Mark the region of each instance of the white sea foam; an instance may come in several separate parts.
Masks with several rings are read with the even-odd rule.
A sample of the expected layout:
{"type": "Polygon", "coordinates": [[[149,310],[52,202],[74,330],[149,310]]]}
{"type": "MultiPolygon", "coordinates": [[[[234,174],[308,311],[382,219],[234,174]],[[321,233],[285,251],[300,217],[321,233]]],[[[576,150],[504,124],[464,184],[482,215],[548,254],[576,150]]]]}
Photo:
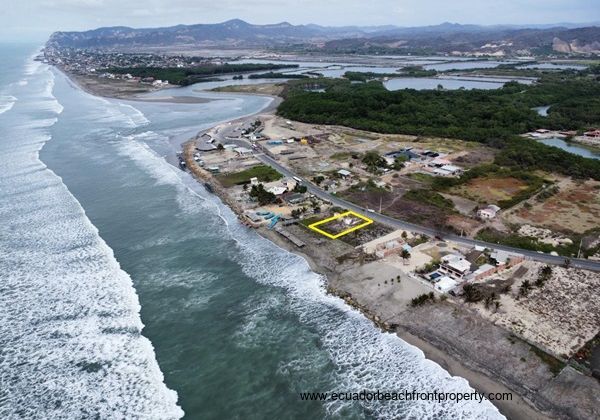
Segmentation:
{"type": "MultiPolygon", "coordinates": [[[[340,299],[326,293],[323,285],[324,279],[311,271],[306,262],[301,258],[288,253],[251,233],[234,221],[232,213],[226,210],[223,216],[230,220],[228,229],[242,250],[238,258],[247,275],[262,283],[284,288],[289,299],[286,303],[301,321],[317,332],[323,345],[336,367],[337,385],[331,391],[392,390],[414,389],[449,392],[472,392],[468,382],[462,378],[452,377],[437,364],[426,359],[420,350],[404,342],[394,334],[382,333],[371,324],[364,316],[340,299]]],[[[365,403],[363,407],[376,418],[466,418],[499,419],[504,418],[491,403],[464,402],[460,403],[449,402],[443,403],[412,402],[408,404],[400,402],[365,403]]],[[[256,311],[241,328],[240,335],[246,338],[259,335],[256,329],[262,316],[256,311]]],[[[334,417],[345,405],[338,402],[326,405],[328,413],[334,417]]]]}
{"type": "Polygon", "coordinates": [[[142,112],[136,108],[131,105],[122,103],[120,101],[119,106],[126,109],[127,109],[127,114],[130,119],[135,126],[138,127],[149,124],[150,122],[142,112]]]}
{"type": "MultiPolygon", "coordinates": [[[[310,271],[305,261],[278,248],[248,231],[236,222],[234,215],[220,204],[217,209],[224,221],[224,226],[214,226],[218,234],[230,234],[238,243],[243,252],[235,255],[247,274],[261,283],[281,288],[286,291],[286,309],[291,309],[298,319],[312,330],[317,332],[330,360],[336,366],[336,390],[348,390],[379,389],[383,390],[426,389],[471,391],[465,380],[452,377],[436,364],[425,359],[419,350],[405,343],[396,336],[379,332],[366,318],[337,298],[326,294],[321,277],[310,271]]],[[[138,369],[140,363],[128,353],[144,338],[139,334],[137,311],[112,305],[124,297],[111,295],[101,302],[107,302],[98,312],[111,318],[109,328],[128,331],[135,338],[134,342],[110,343],[120,349],[116,358],[123,363],[118,368],[127,367],[132,383],[126,381],[128,387],[136,390],[139,396],[132,405],[142,413],[158,413],[160,418],[165,410],[174,410],[173,396],[157,385],[162,383],[162,376],[141,389],[137,388],[138,372],[124,362],[133,359],[138,369]],[[164,404],[157,408],[156,401],[146,401],[149,389],[154,391],[158,387],[156,393],[164,404]]],[[[213,198],[198,199],[186,185],[187,176],[169,164],[146,144],[157,136],[153,131],[117,138],[119,153],[130,158],[153,177],[161,185],[171,185],[176,187],[178,203],[183,212],[192,214],[205,206],[216,206],[213,198]]],[[[503,418],[490,403],[435,404],[414,403],[410,405],[392,404],[367,404],[363,408],[377,418],[503,418]]],[[[258,302],[256,311],[252,311],[239,330],[240,346],[252,347],[252,338],[268,336],[259,334],[269,321],[264,314],[266,308],[283,304],[273,298],[258,302]]],[[[80,234],[72,246],[62,251],[72,263],[82,262],[103,272],[104,266],[95,259],[105,254],[94,245],[89,245],[87,234],[80,234]]],[[[106,358],[92,357],[97,353],[86,348],[86,366],[95,368],[97,359],[103,376],[113,372],[107,365],[114,355],[108,350],[106,358]]],[[[44,213],[52,225],[68,231],[73,219],[78,220],[70,213],[49,215],[44,213]]],[[[79,318],[71,319],[68,312],[66,318],[53,321],[61,325],[58,334],[78,334],[79,318]]],[[[131,304],[137,308],[137,299],[127,286],[113,286],[116,275],[110,271],[103,276],[110,281],[106,288],[120,290],[132,300],[131,304]]],[[[290,360],[279,367],[281,375],[298,368],[304,363],[323,363],[323,360],[290,360]]],[[[87,300],[96,301],[96,296],[86,286],[95,282],[91,280],[78,287],[77,293],[67,292],[67,296],[86,294],[87,300]]],[[[329,415],[336,416],[343,411],[343,405],[331,403],[326,407],[329,415]]],[[[91,337],[95,337],[95,323],[84,323],[91,337]]],[[[85,307],[77,298],[76,303],[93,315],[97,309],[85,307]]],[[[181,284],[189,285],[190,274],[180,278],[181,284]]],[[[30,218],[20,217],[17,225],[25,226],[30,218]]],[[[122,112],[116,112],[109,117],[122,121],[122,112]]],[[[10,211],[14,211],[25,203],[19,199],[10,211]]],[[[104,404],[94,400],[85,402],[94,407],[104,404]]],[[[132,411],[118,411],[120,417],[126,417],[132,411]]],[[[33,191],[44,190],[43,185],[33,185],[33,191]]],[[[41,223],[33,223],[44,232],[49,233],[41,223]]],[[[150,357],[153,349],[149,348],[143,357],[150,357]]],[[[38,172],[29,167],[25,173],[32,174],[38,172]]],[[[78,385],[85,389],[86,384],[76,379],[78,385]]],[[[116,400],[115,407],[121,410],[120,400],[116,400]]],[[[69,278],[73,275],[66,271],[64,278],[69,278]]],[[[111,386],[119,387],[114,382],[108,381],[111,386]]],[[[62,184],[58,184],[52,189],[60,189],[62,184]]],[[[28,196],[17,191],[16,196],[28,196]]],[[[161,375],[157,367],[155,374],[161,375]]],[[[116,266],[115,271],[122,273],[116,266]]]]}
{"type": "Polygon", "coordinates": [[[5,96],[0,96],[0,114],[1,114],[10,110],[11,110],[17,100],[17,98],[11,95],[7,95],[5,96]]]}
{"type": "Polygon", "coordinates": [[[40,86],[37,79],[46,78],[46,84],[38,91],[28,91],[29,101],[23,97],[21,105],[9,114],[12,123],[5,126],[0,143],[0,165],[4,173],[0,180],[0,239],[0,350],[0,418],[155,418],[168,419],[181,417],[184,413],[177,405],[177,394],[166,387],[151,344],[141,333],[143,327],[139,314],[140,306],[130,278],[120,267],[111,250],[101,238],[79,204],[59,178],[38,159],[39,150],[51,137],[51,128],[63,108],[47,89],[52,86],[50,73],[36,62],[28,64],[27,72],[36,79],[27,89],[40,86]],[[42,115],[46,116],[34,120],[32,115],[42,115]]]}
{"type": "Polygon", "coordinates": [[[141,133],[124,137],[120,137],[119,144],[119,152],[133,161],[153,178],[158,185],[171,185],[175,187],[177,192],[176,199],[181,211],[186,214],[198,214],[206,211],[206,208],[217,209],[217,205],[207,200],[192,189],[186,183],[184,178],[190,179],[189,175],[181,171],[169,163],[161,156],[156,153],[146,142],[161,138],[165,141],[168,141],[162,136],[152,131],[148,131],[141,133]]]}

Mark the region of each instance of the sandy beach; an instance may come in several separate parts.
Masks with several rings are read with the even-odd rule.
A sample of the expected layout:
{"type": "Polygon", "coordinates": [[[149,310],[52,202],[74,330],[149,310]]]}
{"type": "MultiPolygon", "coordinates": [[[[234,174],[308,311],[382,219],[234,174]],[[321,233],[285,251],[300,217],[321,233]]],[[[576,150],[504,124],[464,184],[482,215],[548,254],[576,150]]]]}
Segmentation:
{"type": "Polygon", "coordinates": [[[213,99],[190,96],[176,96],[172,95],[158,96],[146,96],[150,93],[166,89],[172,89],[178,87],[170,85],[157,88],[149,85],[145,85],[119,80],[102,79],[93,77],[75,75],[60,69],[75,84],[81,89],[92,95],[108,98],[144,102],[170,103],[193,104],[197,104],[211,102],[213,99]]]}

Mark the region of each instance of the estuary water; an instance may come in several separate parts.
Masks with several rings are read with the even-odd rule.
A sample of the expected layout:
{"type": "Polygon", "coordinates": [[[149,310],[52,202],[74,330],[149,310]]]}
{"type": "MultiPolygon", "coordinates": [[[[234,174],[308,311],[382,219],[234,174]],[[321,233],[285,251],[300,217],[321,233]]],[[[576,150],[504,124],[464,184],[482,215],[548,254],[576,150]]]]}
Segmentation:
{"type": "Polygon", "coordinates": [[[504,417],[489,402],[379,402],[301,401],[299,392],[322,391],[473,391],[465,379],[452,376],[395,335],[379,332],[366,318],[339,299],[325,294],[324,279],[310,270],[305,260],[281,249],[239,224],[231,211],[193,179],[167,162],[174,143],[216,123],[256,112],[270,104],[270,98],[197,92],[201,85],[164,93],[203,96],[214,100],[199,104],[172,104],[110,100],[92,96],[75,87],[62,73],[33,60],[34,47],[1,45],[0,56],[5,66],[0,70],[0,257],[0,418],[128,419],[331,418],[496,419],[504,417]]]}

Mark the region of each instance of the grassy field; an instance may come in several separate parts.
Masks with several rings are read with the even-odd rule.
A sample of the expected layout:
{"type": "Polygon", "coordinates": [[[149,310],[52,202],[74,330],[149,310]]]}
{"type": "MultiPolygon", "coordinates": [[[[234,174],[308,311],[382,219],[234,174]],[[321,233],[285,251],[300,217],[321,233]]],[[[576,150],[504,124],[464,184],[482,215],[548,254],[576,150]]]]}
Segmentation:
{"type": "Polygon", "coordinates": [[[240,185],[249,183],[251,178],[255,177],[262,182],[269,182],[277,180],[283,177],[279,172],[268,166],[264,165],[258,165],[243,171],[220,175],[217,177],[223,186],[227,187],[231,187],[235,185],[240,185]]]}

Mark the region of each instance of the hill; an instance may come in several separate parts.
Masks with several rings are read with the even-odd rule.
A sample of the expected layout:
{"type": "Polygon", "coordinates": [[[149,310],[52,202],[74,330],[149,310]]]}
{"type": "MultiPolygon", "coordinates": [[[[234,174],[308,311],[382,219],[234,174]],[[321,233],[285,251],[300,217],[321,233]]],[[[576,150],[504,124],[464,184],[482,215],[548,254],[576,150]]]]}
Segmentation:
{"type": "Polygon", "coordinates": [[[600,27],[594,26],[579,28],[556,27],[546,28],[527,28],[502,25],[494,26],[464,25],[449,23],[431,26],[403,28],[392,26],[360,27],[356,26],[338,27],[328,27],[311,24],[307,25],[293,25],[287,22],[264,25],[256,25],[237,19],[221,23],[186,25],[158,28],[107,27],[81,32],[54,32],[48,42],[48,46],[60,48],[129,49],[138,47],[211,46],[224,48],[247,47],[267,47],[349,53],[408,52],[479,52],[491,54],[510,54],[524,51],[572,53],[600,53],[600,27]]]}

